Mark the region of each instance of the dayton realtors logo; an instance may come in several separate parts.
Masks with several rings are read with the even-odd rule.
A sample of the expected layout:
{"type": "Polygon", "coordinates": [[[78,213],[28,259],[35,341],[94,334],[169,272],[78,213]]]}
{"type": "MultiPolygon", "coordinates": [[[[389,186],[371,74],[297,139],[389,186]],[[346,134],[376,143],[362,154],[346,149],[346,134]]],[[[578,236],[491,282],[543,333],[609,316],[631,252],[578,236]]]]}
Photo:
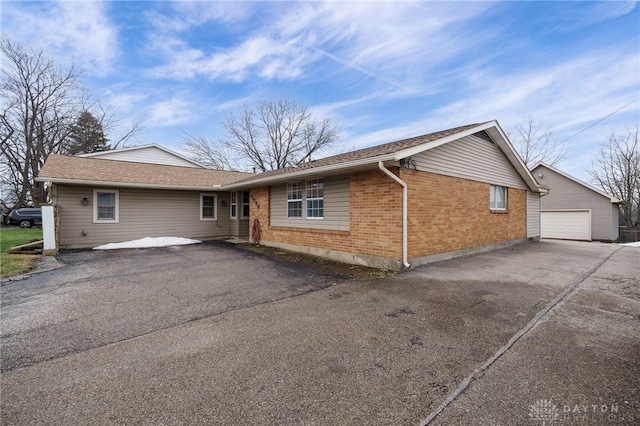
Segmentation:
{"type": "Polygon", "coordinates": [[[529,406],[529,420],[539,422],[544,426],[548,425],[565,423],[578,424],[601,424],[614,422],[619,423],[632,423],[640,419],[640,404],[637,402],[625,401],[621,408],[618,403],[604,404],[587,404],[583,403],[575,404],[556,404],[552,400],[542,399],[529,406]]]}
{"type": "Polygon", "coordinates": [[[544,399],[542,400],[538,400],[533,404],[529,406],[529,417],[531,420],[538,421],[542,422],[542,425],[549,425],[560,418],[560,412],[557,406],[549,400],[544,399]]]}

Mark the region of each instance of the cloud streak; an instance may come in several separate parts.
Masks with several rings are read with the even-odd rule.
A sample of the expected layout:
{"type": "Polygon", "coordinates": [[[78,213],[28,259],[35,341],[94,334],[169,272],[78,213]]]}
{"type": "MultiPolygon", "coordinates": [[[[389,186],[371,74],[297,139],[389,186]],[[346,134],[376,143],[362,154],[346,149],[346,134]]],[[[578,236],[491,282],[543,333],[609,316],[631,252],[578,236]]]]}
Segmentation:
{"type": "Polygon", "coordinates": [[[60,2],[28,3],[17,4],[4,2],[2,6],[2,20],[3,32],[18,39],[30,40],[31,44],[45,49],[48,53],[60,57],[73,58],[83,69],[98,75],[105,75],[111,72],[113,63],[120,53],[117,26],[112,23],[108,17],[108,7],[104,2],[60,2]]]}

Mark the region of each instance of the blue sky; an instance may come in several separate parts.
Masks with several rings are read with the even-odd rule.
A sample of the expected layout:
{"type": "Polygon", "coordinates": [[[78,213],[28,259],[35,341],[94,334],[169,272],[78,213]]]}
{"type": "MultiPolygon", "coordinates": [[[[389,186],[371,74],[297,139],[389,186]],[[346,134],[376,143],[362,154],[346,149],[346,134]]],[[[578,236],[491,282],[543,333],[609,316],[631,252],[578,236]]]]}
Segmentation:
{"type": "Polygon", "coordinates": [[[197,132],[212,140],[222,135],[220,125],[224,115],[254,101],[291,96],[309,106],[318,118],[329,117],[342,131],[335,150],[364,147],[480,121],[497,119],[507,132],[530,117],[548,127],[559,140],[569,139],[569,157],[558,168],[588,182],[591,160],[612,128],[634,127],[640,120],[640,9],[635,2],[201,2],[4,2],[0,5],[3,36],[40,48],[64,64],[76,63],[90,91],[105,104],[111,104],[126,121],[144,117],[144,132],[139,135],[137,144],[157,143],[179,152],[185,132],[197,132]],[[595,123],[623,106],[629,105],[596,125],[595,123]]]}

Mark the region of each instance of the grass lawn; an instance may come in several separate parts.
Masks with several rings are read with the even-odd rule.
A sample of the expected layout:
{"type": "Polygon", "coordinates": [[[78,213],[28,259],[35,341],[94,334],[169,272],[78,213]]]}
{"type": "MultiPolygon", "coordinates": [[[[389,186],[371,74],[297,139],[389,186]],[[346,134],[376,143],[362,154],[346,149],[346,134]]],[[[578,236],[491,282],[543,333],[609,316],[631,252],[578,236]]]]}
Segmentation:
{"type": "Polygon", "coordinates": [[[12,247],[42,239],[42,230],[37,228],[24,229],[20,228],[0,228],[0,277],[18,274],[29,270],[39,256],[15,254],[10,254],[6,251],[12,247]]]}

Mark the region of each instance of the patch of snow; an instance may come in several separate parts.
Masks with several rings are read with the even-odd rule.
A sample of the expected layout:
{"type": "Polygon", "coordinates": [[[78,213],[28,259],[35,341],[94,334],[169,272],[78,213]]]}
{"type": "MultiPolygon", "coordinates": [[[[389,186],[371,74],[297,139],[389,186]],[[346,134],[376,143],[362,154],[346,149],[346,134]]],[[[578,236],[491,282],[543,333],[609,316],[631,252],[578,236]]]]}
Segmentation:
{"type": "Polygon", "coordinates": [[[622,246],[633,247],[640,247],[640,241],[638,242],[626,243],[620,244],[618,244],[622,246]]]}
{"type": "Polygon", "coordinates": [[[194,244],[201,243],[201,241],[191,239],[175,237],[154,237],[156,238],[148,237],[136,240],[118,243],[112,243],[95,247],[92,250],[107,250],[129,248],[142,248],[161,247],[194,244]]]}

